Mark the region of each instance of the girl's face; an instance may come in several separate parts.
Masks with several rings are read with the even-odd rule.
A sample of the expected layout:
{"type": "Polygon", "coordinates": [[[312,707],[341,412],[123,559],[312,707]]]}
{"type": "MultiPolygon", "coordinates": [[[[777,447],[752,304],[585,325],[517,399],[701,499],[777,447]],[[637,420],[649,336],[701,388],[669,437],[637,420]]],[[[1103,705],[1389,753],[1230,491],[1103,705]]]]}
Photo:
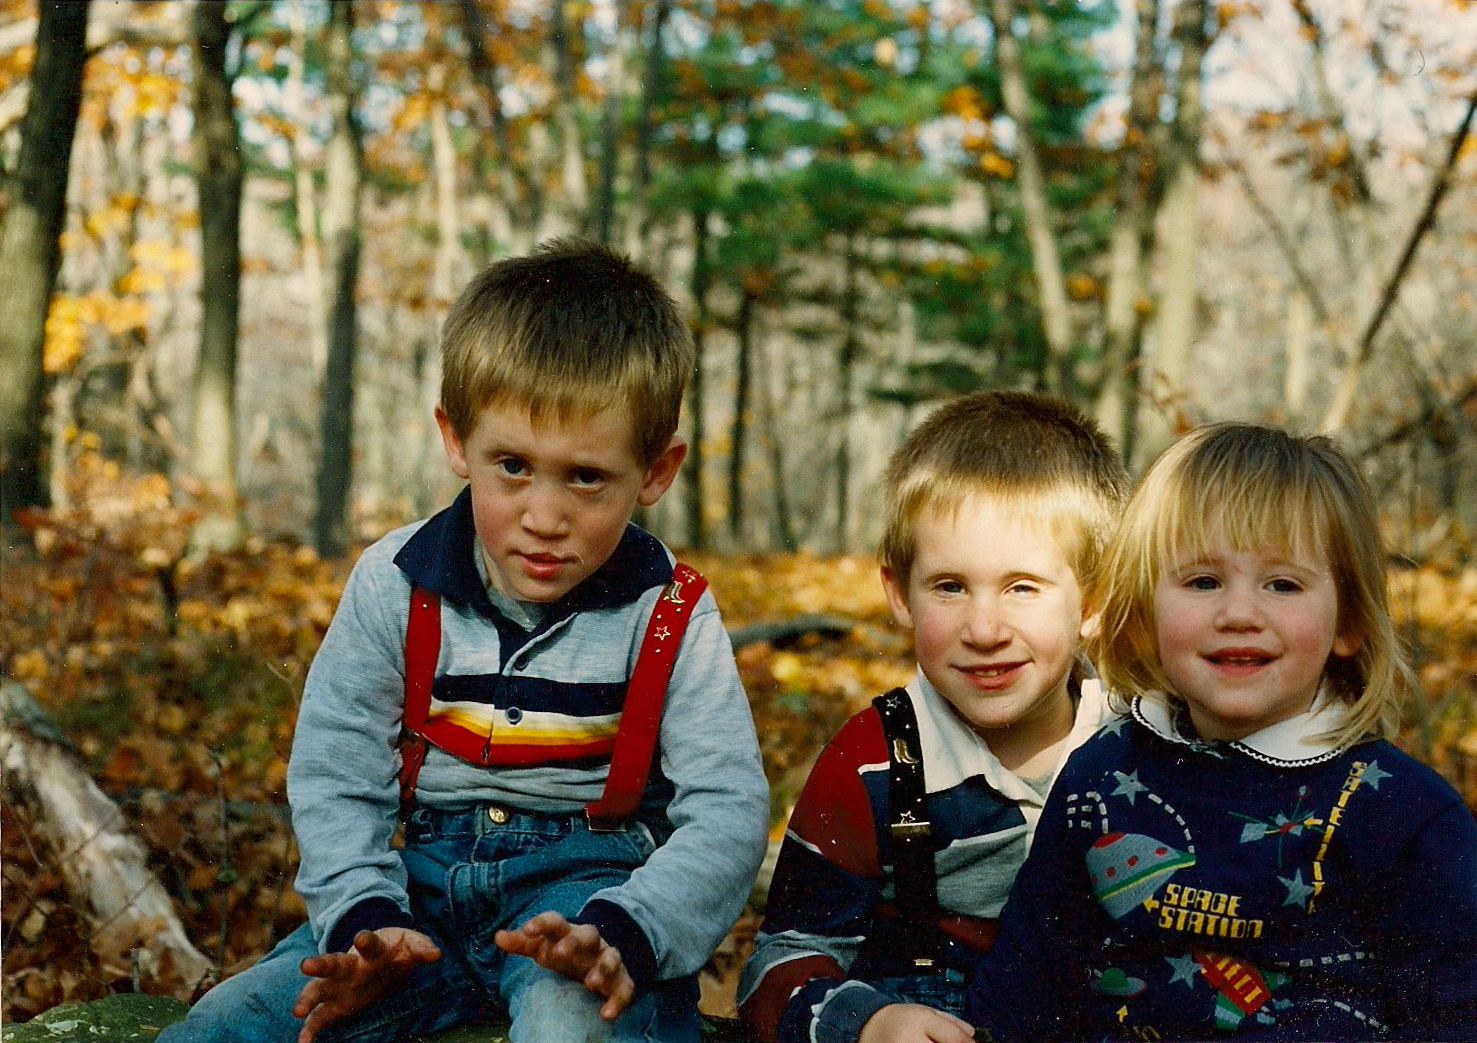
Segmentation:
{"type": "Polygon", "coordinates": [[[1156,586],[1153,608],[1158,647],[1165,675],[1185,701],[1200,737],[1216,740],[1236,740],[1307,711],[1312,705],[1330,655],[1349,657],[1359,650],[1359,636],[1338,632],[1338,594],[1331,566],[1324,551],[1233,551],[1222,536],[1214,538],[1207,555],[1172,555],[1156,586]]]}

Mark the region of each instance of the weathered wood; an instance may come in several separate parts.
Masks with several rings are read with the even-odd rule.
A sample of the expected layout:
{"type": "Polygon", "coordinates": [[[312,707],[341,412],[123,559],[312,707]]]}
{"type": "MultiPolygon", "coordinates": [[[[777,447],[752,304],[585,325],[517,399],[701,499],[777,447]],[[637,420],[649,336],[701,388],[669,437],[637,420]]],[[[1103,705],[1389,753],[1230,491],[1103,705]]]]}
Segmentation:
{"type": "Polygon", "coordinates": [[[189,941],[171,898],[147,865],[148,852],[143,843],[129,832],[118,806],[94,783],[82,761],[21,684],[5,681],[0,687],[0,775],[4,798],[28,826],[47,866],[57,872],[74,906],[92,925],[91,949],[122,976],[134,971],[154,991],[186,999],[213,966],[189,941]]]}
{"type": "Polygon", "coordinates": [[[850,636],[859,624],[857,620],[842,616],[826,614],[803,614],[788,619],[750,624],[730,630],[730,639],[735,649],[759,642],[767,642],[777,648],[796,645],[803,638],[812,635],[833,639],[840,639],[850,636]]]}

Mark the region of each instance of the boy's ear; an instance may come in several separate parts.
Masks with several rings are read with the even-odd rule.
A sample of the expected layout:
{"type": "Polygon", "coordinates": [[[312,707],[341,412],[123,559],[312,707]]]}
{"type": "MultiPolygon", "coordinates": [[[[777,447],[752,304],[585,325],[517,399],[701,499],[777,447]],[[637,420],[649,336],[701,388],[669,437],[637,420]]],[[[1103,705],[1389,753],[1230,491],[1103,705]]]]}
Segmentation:
{"type": "Polygon", "coordinates": [[[456,433],[446,412],[438,405],[435,410],[435,418],[442,437],[444,449],[451,467],[455,474],[464,480],[469,478],[469,472],[461,439],[456,433]]]}
{"type": "Polygon", "coordinates": [[[684,439],[674,435],[664,450],[647,469],[637,498],[640,505],[648,507],[654,505],[674,482],[687,451],[687,444],[684,439]]]}
{"type": "Polygon", "coordinates": [[[881,567],[881,577],[886,598],[893,616],[899,625],[910,630],[913,626],[912,615],[907,596],[906,583],[899,580],[888,567],[881,567]]]}

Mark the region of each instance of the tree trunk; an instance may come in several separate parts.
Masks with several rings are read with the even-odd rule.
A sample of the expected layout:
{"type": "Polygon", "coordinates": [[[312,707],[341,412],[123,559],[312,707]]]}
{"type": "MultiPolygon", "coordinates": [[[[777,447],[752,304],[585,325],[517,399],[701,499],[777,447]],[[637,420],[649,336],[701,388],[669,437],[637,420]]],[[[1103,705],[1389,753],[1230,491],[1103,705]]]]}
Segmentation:
{"type": "Polygon", "coordinates": [[[316,548],[322,556],[342,556],[347,546],[347,506],[352,474],[352,446],[357,335],[356,291],[362,238],[360,216],[363,175],[362,143],[355,113],[357,93],[351,68],[354,7],[352,0],[341,0],[331,5],[327,40],[327,89],[333,128],[327,150],[324,225],[329,271],[326,338],[328,349],[321,413],[321,456],[317,485],[317,511],[314,528],[316,548]]]}
{"type": "Polygon", "coordinates": [[[437,310],[444,315],[456,292],[456,270],[459,266],[460,252],[457,189],[457,159],[451,131],[445,93],[447,71],[444,65],[438,64],[431,67],[428,83],[433,95],[429,119],[436,220],[436,248],[433,278],[433,291],[437,310]]]}
{"type": "Polygon", "coordinates": [[[1210,20],[1215,15],[1210,0],[1181,0],[1174,33],[1180,44],[1176,114],[1169,153],[1168,185],[1162,209],[1164,221],[1163,285],[1153,353],[1143,384],[1157,407],[1141,411],[1135,458],[1140,461],[1151,459],[1188,421],[1186,374],[1194,339],[1198,289],[1196,266],[1198,251],[1198,188],[1201,175],[1200,146],[1202,121],[1202,66],[1210,38],[1210,20]]]}
{"type": "Polygon", "coordinates": [[[695,347],[695,361],[687,396],[690,431],[689,449],[684,467],[687,492],[688,538],[692,549],[701,550],[707,548],[706,505],[703,483],[706,429],[704,361],[706,338],[710,322],[708,299],[711,287],[711,272],[708,254],[709,226],[710,213],[706,208],[700,207],[693,211],[694,249],[690,283],[690,291],[694,304],[693,335],[695,347]]]}
{"type": "Polygon", "coordinates": [[[307,295],[311,365],[315,381],[321,384],[327,360],[327,335],[326,298],[323,283],[323,264],[318,211],[313,172],[308,164],[302,142],[310,133],[311,118],[303,97],[304,63],[308,48],[307,29],[302,0],[294,0],[287,6],[293,41],[287,52],[288,73],[285,89],[287,103],[293,122],[289,141],[294,183],[294,206],[302,257],[303,286],[307,295]]]}
{"type": "Polygon", "coordinates": [[[144,979],[177,998],[189,999],[196,985],[212,971],[212,962],[192,946],[170,898],[148,866],[148,850],[128,832],[121,811],[94,783],[77,756],[21,684],[3,682],[0,748],[4,798],[26,825],[29,838],[38,842],[38,856],[47,868],[57,873],[76,907],[92,925],[91,947],[110,969],[126,974],[132,961],[142,970],[144,979]]]}
{"type": "MultiPolygon", "coordinates": [[[[613,245],[616,185],[618,176],[622,114],[626,84],[628,35],[623,22],[631,8],[618,6],[615,10],[615,27],[614,36],[606,53],[607,66],[606,95],[601,124],[598,189],[594,218],[595,238],[606,246],[613,245]]],[[[640,13],[638,9],[634,15],[639,21],[640,13]]]]}
{"type": "Polygon", "coordinates": [[[507,121],[500,97],[497,70],[485,44],[486,27],[482,11],[475,0],[460,0],[471,71],[480,85],[491,127],[491,134],[480,136],[479,144],[491,143],[496,172],[496,191],[492,219],[494,235],[503,249],[515,253],[524,253],[533,243],[537,193],[520,167],[514,163],[507,121]]]}
{"type": "Polygon", "coordinates": [[[838,360],[838,400],[836,470],[836,506],[835,553],[843,553],[848,549],[850,535],[851,459],[850,429],[853,410],[853,387],[855,364],[860,353],[860,343],[858,329],[860,304],[859,265],[855,232],[847,231],[843,262],[843,285],[840,313],[843,338],[838,360]]]}
{"type": "Polygon", "coordinates": [[[1145,182],[1150,129],[1158,101],[1155,44],[1160,0],[1138,0],[1135,53],[1123,147],[1120,155],[1115,193],[1116,217],[1110,238],[1102,358],[1102,376],[1096,403],[1097,422],[1126,456],[1129,451],[1133,405],[1131,371],[1141,327],[1138,304],[1142,291],[1142,234],[1147,206],[1145,182]]]}
{"type": "Polygon", "coordinates": [[[744,486],[743,474],[746,445],[748,440],[748,426],[752,377],[754,295],[744,289],[741,293],[740,306],[736,320],[737,348],[734,400],[734,407],[728,476],[729,534],[735,548],[743,544],[744,486]]]}
{"type": "Polygon", "coordinates": [[[197,525],[192,541],[196,550],[226,549],[239,545],[243,535],[237,495],[236,375],[240,286],[240,218],[243,174],[227,59],[230,29],[225,4],[197,3],[194,12],[193,146],[201,226],[201,325],[194,395],[195,406],[192,439],[192,469],[213,496],[208,515],[197,525]]]}
{"type": "Polygon", "coordinates": [[[559,202],[563,210],[561,231],[579,231],[586,226],[590,207],[584,157],[577,116],[577,90],[574,59],[568,26],[569,0],[554,0],[551,8],[550,51],[556,88],[554,123],[558,133],[563,192],[559,202]]]}
{"type": "Polygon", "coordinates": [[[633,145],[634,165],[627,244],[627,253],[643,263],[649,248],[650,222],[647,201],[651,178],[651,144],[655,104],[664,96],[666,56],[664,34],[671,7],[671,0],[657,0],[650,10],[652,23],[646,45],[645,71],[633,145]]]}
{"type": "Polygon", "coordinates": [[[776,338],[760,336],[757,360],[763,369],[757,376],[761,390],[757,400],[761,413],[760,420],[767,448],[773,502],[770,523],[770,543],[772,548],[784,552],[793,552],[799,548],[793,522],[793,509],[790,501],[784,439],[781,434],[779,414],[781,410],[776,407],[776,393],[784,387],[783,374],[776,374],[775,355],[784,350],[776,338]]]}
{"type": "Polygon", "coordinates": [[[1011,26],[1016,14],[1014,0],[990,0],[990,15],[995,36],[995,51],[1005,110],[1016,127],[1017,181],[1039,300],[1047,352],[1042,371],[1043,389],[1058,395],[1065,391],[1072,347],[1071,318],[1060,257],[1055,236],[1055,220],[1047,200],[1044,177],[1036,148],[1020,46],[1011,26]]]}
{"type": "Polygon", "coordinates": [[[0,367],[7,376],[0,383],[0,424],[4,441],[0,451],[0,525],[10,525],[11,512],[20,507],[45,505],[47,497],[41,462],[43,438],[43,405],[45,323],[60,261],[59,237],[64,224],[70,158],[81,97],[88,5],[48,0],[40,5],[35,57],[30,79],[30,98],[21,132],[20,153],[8,186],[10,197],[0,234],[0,367]]]}

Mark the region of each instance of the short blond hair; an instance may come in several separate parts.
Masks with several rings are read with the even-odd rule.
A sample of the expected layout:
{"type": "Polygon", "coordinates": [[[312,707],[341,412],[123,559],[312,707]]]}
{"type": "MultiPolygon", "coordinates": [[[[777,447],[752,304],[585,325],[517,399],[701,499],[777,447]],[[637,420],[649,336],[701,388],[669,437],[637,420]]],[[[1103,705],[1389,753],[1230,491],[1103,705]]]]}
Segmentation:
{"type": "Polygon", "coordinates": [[[1151,466],[1132,497],[1107,558],[1100,631],[1092,643],[1093,658],[1106,685],[1120,702],[1158,691],[1174,702],[1183,701],[1170,685],[1160,661],[1153,611],[1155,589],[1172,556],[1209,554],[1211,541],[1220,537],[1237,553],[1275,548],[1298,554],[1317,551],[1328,558],[1336,589],[1339,633],[1360,636],[1360,647],[1354,657],[1331,657],[1325,671],[1326,688],[1350,707],[1344,727],[1325,737],[1344,747],[1371,735],[1392,735],[1410,678],[1388,610],[1383,547],[1375,505],[1367,481],[1351,457],[1326,436],[1298,436],[1265,424],[1227,423],[1198,428],[1165,450],[1151,466]]]}
{"type": "Polygon", "coordinates": [[[966,394],[939,406],[908,435],[892,456],[884,476],[884,531],[879,550],[880,563],[902,584],[907,583],[917,552],[917,521],[925,511],[951,513],[969,496],[981,494],[997,498],[1029,520],[1044,524],[1060,542],[1086,599],[1095,585],[1104,550],[1129,487],[1129,479],[1117,452],[1095,423],[1072,406],[1055,398],[1027,392],[996,390],[966,394]]]}
{"type": "Polygon", "coordinates": [[[649,466],[666,447],[677,428],[684,391],[696,359],[691,334],[675,302],[654,277],[636,267],[629,259],[587,239],[572,237],[549,240],[531,254],[497,261],[476,275],[454,303],[443,326],[441,405],[459,438],[469,438],[483,409],[513,403],[526,405],[535,424],[550,416],[561,420],[592,415],[615,405],[630,410],[638,459],[649,466]]]}

